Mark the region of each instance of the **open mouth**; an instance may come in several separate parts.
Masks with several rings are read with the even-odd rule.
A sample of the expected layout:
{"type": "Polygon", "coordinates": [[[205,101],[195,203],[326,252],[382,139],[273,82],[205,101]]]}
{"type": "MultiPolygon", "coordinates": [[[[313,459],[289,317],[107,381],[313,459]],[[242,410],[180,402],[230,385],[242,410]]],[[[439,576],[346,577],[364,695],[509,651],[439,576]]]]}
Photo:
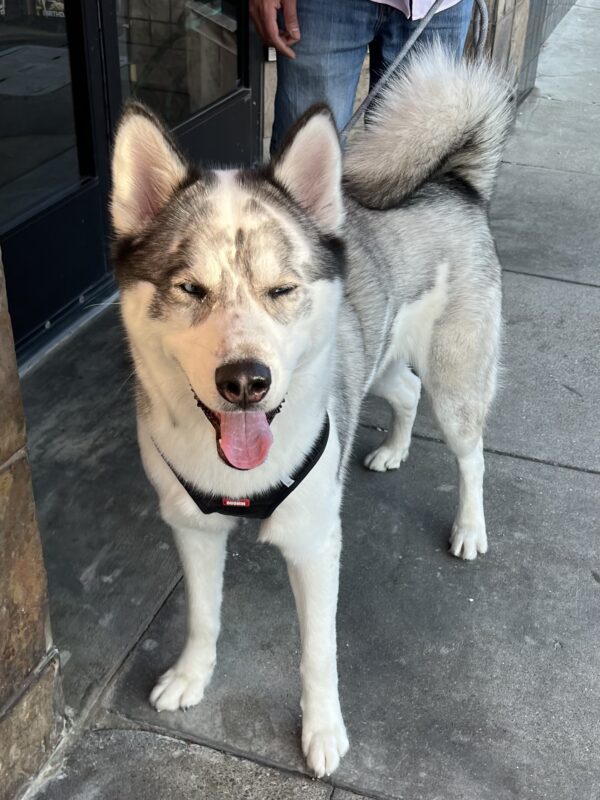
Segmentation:
{"type": "Polygon", "coordinates": [[[197,405],[203,412],[215,430],[217,451],[220,457],[228,466],[240,470],[249,470],[261,465],[266,460],[273,441],[273,436],[270,427],[272,420],[281,409],[283,402],[275,409],[268,412],[253,410],[242,410],[230,412],[216,412],[205,405],[191,388],[197,405]]]}

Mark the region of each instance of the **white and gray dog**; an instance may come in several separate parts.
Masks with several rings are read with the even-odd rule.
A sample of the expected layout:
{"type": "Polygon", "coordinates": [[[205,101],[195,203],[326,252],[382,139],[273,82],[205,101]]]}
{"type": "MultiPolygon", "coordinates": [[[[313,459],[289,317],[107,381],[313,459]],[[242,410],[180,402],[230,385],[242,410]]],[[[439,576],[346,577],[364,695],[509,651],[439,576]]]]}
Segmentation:
{"type": "Polygon", "coordinates": [[[286,559],[300,622],[303,726],[302,745],[308,766],[318,777],[333,772],[349,746],[338,698],[335,623],[341,541],[340,511],[344,477],[363,399],[368,391],[389,401],[394,419],[385,441],[366,458],[366,466],[377,471],[396,469],[407,456],[422,383],[459,469],[459,505],[450,540],[450,553],[468,560],[487,551],[482,492],[483,470],[482,429],[495,390],[501,323],[500,269],[487,220],[487,206],[512,116],[512,90],[489,65],[456,62],[438,46],[420,52],[387,88],[365,128],[356,134],[343,156],[329,109],[315,106],[301,118],[272,162],[260,169],[196,170],[185,161],[156,117],[140,104],[130,104],[123,115],[114,148],[112,213],[116,238],[114,253],[121,290],[122,312],[137,376],[138,433],[144,467],[159,496],[162,517],[172,528],[185,573],[188,618],[186,646],[174,666],[159,679],[149,698],[157,710],[185,708],[200,702],[215,665],[227,537],[238,516],[261,517],[260,539],[278,546],[286,559]]]}

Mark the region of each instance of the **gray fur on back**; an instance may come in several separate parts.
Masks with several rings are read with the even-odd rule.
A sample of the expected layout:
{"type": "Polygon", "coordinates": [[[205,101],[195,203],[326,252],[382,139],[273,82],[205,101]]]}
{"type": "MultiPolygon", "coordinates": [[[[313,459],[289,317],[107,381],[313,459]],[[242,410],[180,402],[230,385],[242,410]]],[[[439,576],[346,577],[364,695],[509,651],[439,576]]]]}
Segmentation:
{"type": "MultiPolygon", "coordinates": [[[[474,319],[484,348],[490,343],[489,357],[479,353],[473,363],[487,384],[489,365],[496,362],[501,288],[501,272],[483,204],[469,201],[456,187],[431,183],[424,186],[406,206],[381,212],[366,208],[351,199],[346,200],[347,217],[344,233],[347,251],[347,269],[343,301],[338,326],[337,402],[341,419],[347,420],[348,431],[354,431],[363,397],[390,362],[398,358],[413,366],[428,385],[429,358],[422,362],[410,354],[410,345],[400,354],[394,339],[394,326],[401,312],[431,293],[439,277],[442,264],[446,269],[445,307],[435,325],[449,352],[455,345],[452,321],[457,319],[466,336],[474,319]]],[[[345,441],[342,463],[346,462],[350,441],[345,441]]],[[[436,366],[438,372],[447,371],[443,363],[436,366]]],[[[452,369],[448,352],[448,372],[452,369]]],[[[487,394],[483,388],[476,393],[487,394]]],[[[451,383],[450,374],[444,380],[451,383]]]]}
{"type": "MultiPolygon", "coordinates": [[[[504,78],[488,63],[459,62],[439,44],[417,51],[403,71],[389,82],[367,126],[353,137],[343,160],[346,221],[342,235],[347,247],[347,274],[339,325],[337,402],[351,432],[357,422],[361,399],[390,364],[398,359],[416,368],[430,396],[439,398],[438,406],[451,404],[454,416],[464,419],[465,428],[481,426],[494,392],[500,331],[501,272],[488,224],[486,202],[491,194],[505,141],[513,120],[513,91],[504,78]],[[394,341],[395,326],[402,313],[430,294],[443,273],[443,307],[436,311],[428,352],[420,361],[408,342],[394,341]]],[[[347,458],[350,441],[346,442],[342,462],[347,458]]]]}

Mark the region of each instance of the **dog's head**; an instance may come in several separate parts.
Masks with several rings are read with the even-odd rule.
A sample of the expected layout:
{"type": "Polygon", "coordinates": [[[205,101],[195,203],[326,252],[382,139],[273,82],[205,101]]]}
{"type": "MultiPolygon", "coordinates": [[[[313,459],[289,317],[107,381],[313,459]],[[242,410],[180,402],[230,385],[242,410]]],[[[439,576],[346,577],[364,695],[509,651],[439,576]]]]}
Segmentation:
{"type": "Polygon", "coordinates": [[[343,220],[340,145],[329,110],[316,106],[299,121],[270,165],[256,170],[196,170],[185,161],[156,117],[140,104],[130,104],[125,111],[117,133],[113,159],[112,219],[116,236],[114,257],[122,294],[123,317],[139,365],[145,359],[160,362],[160,370],[175,370],[194,392],[200,408],[217,431],[219,455],[234,468],[250,469],[265,461],[271,442],[270,421],[306,362],[331,342],[340,293],[343,252],[338,236],[343,220]]]}

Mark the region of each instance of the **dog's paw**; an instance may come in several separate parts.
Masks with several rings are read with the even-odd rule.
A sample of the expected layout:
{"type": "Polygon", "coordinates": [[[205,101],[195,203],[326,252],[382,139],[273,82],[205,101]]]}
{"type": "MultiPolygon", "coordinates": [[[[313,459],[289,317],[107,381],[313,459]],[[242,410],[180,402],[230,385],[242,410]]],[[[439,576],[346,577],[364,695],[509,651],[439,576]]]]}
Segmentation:
{"type": "Polygon", "coordinates": [[[401,448],[393,448],[383,443],[382,445],[367,455],[364,461],[364,466],[373,471],[382,472],[399,468],[401,463],[407,459],[409,449],[408,446],[401,448]]]}
{"type": "Polygon", "coordinates": [[[308,768],[314,773],[315,777],[320,778],[331,775],[337,768],[341,759],[347,752],[349,744],[344,724],[341,718],[338,723],[328,727],[314,728],[310,725],[303,725],[302,746],[308,768]]]}
{"type": "Polygon", "coordinates": [[[455,523],[453,527],[450,539],[450,551],[452,555],[459,557],[465,560],[475,560],[478,554],[486,554],[488,547],[485,526],[469,527],[455,523]]]}
{"type": "Polygon", "coordinates": [[[197,704],[201,701],[212,674],[212,669],[195,669],[185,668],[177,664],[161,676],[150,695],[150,702],[158,712],[165,711],[173,711],[179,709],[185,710],[197,704]]]}

